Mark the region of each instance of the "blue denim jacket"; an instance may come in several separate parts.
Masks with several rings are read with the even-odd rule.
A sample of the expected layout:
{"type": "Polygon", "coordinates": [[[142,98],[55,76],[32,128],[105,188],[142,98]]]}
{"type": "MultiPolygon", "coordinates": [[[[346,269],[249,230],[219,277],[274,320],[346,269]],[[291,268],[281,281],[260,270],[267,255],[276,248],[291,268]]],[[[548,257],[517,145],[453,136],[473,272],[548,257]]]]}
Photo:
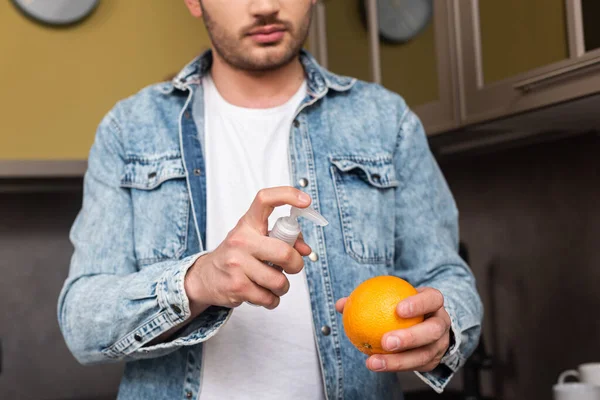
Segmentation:
{"type": "MultiPolygon", "coordinates": [[[[210,68],[212,57],[209,51],[186,66],[172,82],[153,85],[118,103],[100,123],[90,154],[85,180],[83,204],[69,235],[75,248],[68,276],[58,302],[58,318],[67,346],[82,364],[127,361],[118,399],[195,399],[201,389],[202,343],[219,332],[233,310],[213,306],[164,343],[149,345],[153,339],[189,318],[190,308],[184,289],[184,275],[197,258],[203,254],[206,223],[206,186],[203,159],[203,101],[202,77],[210,68]]],[[[319,258],[305,261],[316,339],[327,399],[381,399],[402,398],[396,374],[370,372],[365,366],[365,356],[353,347],[344,334],[341,317],[334,309],[335,300],[348,295],[361,282],[373,276],[390,274],[400,276],[415,285],[439,288],[445,297],[445,306],[451,317],[454,342],[436,370],[418,375],[439,392],[477,345],[482,319],[482,307],[471,271],[457,253],[458,233],[456,204],[430,151],[420,122],[401,97],[376,85],[332,74],[318,65],[309,53],[303,52],[301,56],[309,92],[299,108],[289,136],[291,182],[308,179],[308,187],[295,186],[311,195],[314,207],[331,223],[325,228],[301,221],[304,238],[319,258]],[[321,334],[323,325],[330,327],[330,334],[321,334]]]]}

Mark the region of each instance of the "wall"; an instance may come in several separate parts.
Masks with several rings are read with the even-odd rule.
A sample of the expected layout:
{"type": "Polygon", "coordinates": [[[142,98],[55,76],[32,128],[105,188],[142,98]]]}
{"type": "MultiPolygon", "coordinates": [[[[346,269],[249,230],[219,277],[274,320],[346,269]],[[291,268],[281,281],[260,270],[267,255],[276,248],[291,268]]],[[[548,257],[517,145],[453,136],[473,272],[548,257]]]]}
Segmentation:
{"type": "Polygon", "coordinates": [[[72,248],[68,240],[68,232],[81,204],[80,184],[76,184],[73,191],[42,193],[0,193],[0,337],[3,349],[3,370],[0,374],[0,399],[23,400],[53,400],[114,398],[122,369],[121,365],[109,365],[85,367],[78,364],[68,350],[58,327],[56,312],[58,295],[67,274],[72,248]]]}
{"type": "Polygon", "coordinates": [[[202,22],[190,16],[182,1],[160,0],[152,1],[152,6],[145,0],[102,0],[92,16],[81,24],[70,28],[53,28],[36,24],[18,12],[10,0],[0,2],[0,100],[0,110],[4,110],[0,132],[0,159],[85,159],[99,122],[116,101],[134,93],[146,85],[163,80],[180,69],[207,46],[208,40],[202,22]]]}
{"type": "MultiPolygon", "coordinates": [[[[498,360],[492,379],[489,373],[483,374],[489,390],[496,385],[496,392],[505,400],[539,399],[551,398],[551,388],[561,371],[589,361],[600,361],[600,331],[598,283],[600,279],[598,240],[600,236],[600,185],[600,136],[593,134],[582,137],[491,154],[442,161],[441,165],[460,208],[461,237],[469,247],[472,265],[485,305],[485,332],[488,349],[498,360]]],[[[411,387],[423,387],[417,383],[411,387]]]]}

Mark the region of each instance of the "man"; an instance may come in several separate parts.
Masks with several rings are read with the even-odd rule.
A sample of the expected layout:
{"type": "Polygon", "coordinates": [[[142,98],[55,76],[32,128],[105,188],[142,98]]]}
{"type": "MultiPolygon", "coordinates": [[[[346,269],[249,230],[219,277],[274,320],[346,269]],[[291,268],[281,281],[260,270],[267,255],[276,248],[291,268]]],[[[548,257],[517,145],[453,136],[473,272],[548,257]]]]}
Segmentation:
{"type": "Polygon", "coordinates": [[[402,398],[396,371],[414,371],[439,392],[476,346],[483,312],[471,272],[457,254],[457,213],[453,198],[429,150],[421,124],[400,97],[374,85],[329,73],[301,48],[308,31],[313,0],[185,0],[192,15],[205,21],[213,49],[192,62],[171,82],[152,86],[119,103],[101,122],[88,161],[83,206],[70,235],[75,248],[70,271],[59,300],[58,315],[64,338],[76,358],[83,364],[127,360],[119,399],[375,399],[402,398]],[[396,312],[403,317],[425,315],[425,321],[411,328],[387,333],[381,344],[394,354],[365,357],[348,342],[340,320],[346,296],[361,282],[376,275],[398,275],[419,288],[420,293],[399,304],[396,312]],[[310,205],[322,213],[330,224],[323,228],[301,220],[303,235],[293,247],[266,235],[277,217],[287,215],[291,206],[304,208],[310,205]],[[282,267],[283,271],[266,265],[266,261],[282,267]]]}

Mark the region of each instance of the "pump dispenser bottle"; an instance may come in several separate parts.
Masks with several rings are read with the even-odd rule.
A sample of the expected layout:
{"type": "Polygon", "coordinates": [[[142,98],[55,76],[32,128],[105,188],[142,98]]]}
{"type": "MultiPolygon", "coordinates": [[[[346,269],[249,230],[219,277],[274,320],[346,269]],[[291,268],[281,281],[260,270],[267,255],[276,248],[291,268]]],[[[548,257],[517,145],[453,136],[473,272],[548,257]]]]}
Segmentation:
{"type": "Polygon", "coordinates": [[[311,207],[301,208],[291,207],[291,212],[289,217],[280,217],[275,223],[269,235],[269,237],[280,239],[293,247],[301,231],[298,221],[298,217],[304,217],[316,224],[320,226],[324,226],[328,225],[328,221],[319,213],[311,207]]]}
{"type": "MultiPolygon", "coordinates": [[[[277,219],[272,229],[269,233],[269,237],[275,238],[283,241],[293,247],[301,231],[298,221],[298,217],[304,217],[310,220],[320,226],[324,226],[328,225],[328,221],[319,213],[315,210],[309,207],[301,209],[292,206],[290,214],[288,217],[281,217],[277,219]]],[[[265,261],[266,264],[281,271],[282,271],[282,268],[268,261],[265,261]]],[[[257,306],[252,303],[247,301],[246,303],[253,306],[257,306]]]]}

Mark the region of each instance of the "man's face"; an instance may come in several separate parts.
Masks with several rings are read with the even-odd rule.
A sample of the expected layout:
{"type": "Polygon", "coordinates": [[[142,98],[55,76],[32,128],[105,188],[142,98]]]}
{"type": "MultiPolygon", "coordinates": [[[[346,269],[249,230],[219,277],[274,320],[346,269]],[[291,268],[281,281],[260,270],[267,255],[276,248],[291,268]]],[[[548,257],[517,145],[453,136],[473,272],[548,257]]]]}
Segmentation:
{"type": "Polygon", "coordinates": [[[259,72],[276,69],[289,63],[297,56],[308,34],[311,17],[312,6],[316,0],[185,0],[188,7],[194,16],[203,18],[212,43],[215,50],[225,62],[237,69],[259,72]]]}

